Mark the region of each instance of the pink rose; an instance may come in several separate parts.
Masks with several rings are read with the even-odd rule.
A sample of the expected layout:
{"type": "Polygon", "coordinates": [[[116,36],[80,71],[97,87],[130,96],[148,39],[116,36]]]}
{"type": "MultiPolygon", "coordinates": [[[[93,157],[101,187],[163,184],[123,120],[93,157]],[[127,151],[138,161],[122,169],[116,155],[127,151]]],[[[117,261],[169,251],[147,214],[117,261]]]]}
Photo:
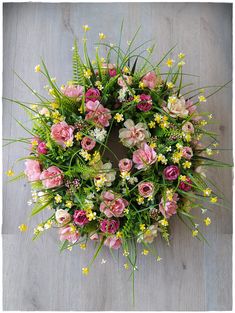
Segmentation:
{"type": "Polygon", "coordinates": [[[132,76],[123,75],[123,77],[119,77],[118,80],[118,85],[122,87],[122,88],[126,88],[128,84],[130,86],[132,83],[132,76]]]}
{"type": "Polygon", "coordinates": [[[125,128],[121,128],[119,131],[119,137],[123,145],[127,147],[133,147],[136,145],[140,145],[142,142],[150,137],[150,134],[147,129],[147,125],[143,123],[134,124],[133,120],[129,119],[127,119],[124,123],[125,128]]]}
{"type": "Polygon", "coordinates": [[[155,73],[156,72],[148,72],[141,80],[144,84],[144,86],[150,89],[154,89],[157,83],[157,77],[155,73]]]}
{"type": "Polygon", "coordinates": [[[145,111],[144,112],[151,110],[152,106],[152,101],[151,96],[145,94],[141,94],[140,96],[140,100],[142,100],[137,104],[137,108],[141,111],[145,111]]]}
{"type": "Polygon", "coordinates": [[[108,73],[109,71],[109,76],[111,77],[115,77],[117,75],[117,71],[114,67],[113,69],[109,69],[108,73]]]}
{"type": "Polygon", "coordinates": [[[192,158],[193,154],[192,148],[190,147],[184,147],[182,151],[182,154],[183,158],[190,160],[192,158]]]}
{"type": "Polygon", "coordinates": [[[53,125],[51,128],[51,136],[57,143],[63,147],[66,147],[66,142],[68,141],[72,141],[73,139],[73,135],[74,127],[69,125],[65,122],[64,121],[53,125]]]}
{"type": "Polygon", "coordinates": [[[38,154],[47,154],[48,150],[47,151],[46,143],[42,141],[42,142],[39,143],[37,147],[37,150],[38,154]]]}
{"type": "Polygon", "coordinates": [[[86,104],[86,111],[88,112],[86,115],[85,119],[88,120],[92,120],[94,123],[104,127],[108,127],[109,125],[109,121],[112,117],[109,109],[103,107],[103,106],[97,99],[95,102],[91,101],[88,101],[86,104]]]}
{"type": "Polygon", "coordinates": [[[112,220],[114,219],[108,220],[109,219],[105,219],[100,222],[100,227],[101,231],[105,233],[108,233],[115,234],[119,227],[119,221],[117,220],[112,220]]]}
{"type": "Polygon", "coordinates": [[[194,127],[192,123],[190,122],[185,122],[182,127],[182,131],[188,133],[194,133],[194,127]]]}
{"type": "Polygon", "coordinates": [[[84,137],[81,142],[82,147],[84,150],[88,150],[89,151],[93,149],[95,147],[96,143],[95,141],[88,137],[84,137]]]}
{"type": "Polygon", "coordinates": [[[96,88],[92,88],[88,89],[85,95],[85,100],[86,102],[91,101],[95,102],[95,101],[100,99],[100,93],[98,89],[96,88]]]}
{"type": "Polygon", "coordinates": [[[41,180],[45,188],[52,188],[61,186],[63,183],[63,173],[59,168],[55,166],[52,166],[42,172],[40,176],[40,180],[41,180]]]}
{"type": "Polygon", "coordinates": [[[141,146],[141,148],[133,152],[133,161],[136,165],[134,166],[138,169],[146,168],[148,166],[154,163],[155,163],[157,158],[156,153],[153,148],[151,148],[145,141],[141,146]]]}
{"type": "Polygon", "coordinates": [[[117,197],[112,191],[107,191],[102,193],[102,198],[103,202],[101,202],[100,207],[100,211],[102,212],[109,218],[113,216],[116,217],[120,217],[124,215],[124,211],[125,209],[128,205],[129,204],[128,201],[122,198],[117,197]]]}
{"type": "Polygon", "coordinates": [[[83,87],[78,85],[79,86],[72,85],[68,85],[63,88],[62,87],[62,92],[65,96],[76,99],[77,101],[80,100],[83,94],[83,87]]]}
{"type": "Polygon", "coordinates": [[[177,202],[179,200],[178,195],[179,194],[175,193],[172,200],[166,200],[165,203],[163,198],[162,198],[160,203],[159,206],[160,211],[163,215],[166,218],[170,218],[172,215],[177,213],[177,207],[178,209],[177,202]]]}
{"type": "Polygon", "coordinates": [[[174,165],[169,165],[171,166],[168,166],[164,169],[163,174],[166,180],[173,181],[171,180],[176,180],[178,177],[180,173],[179,169],[178,167],[174,165]]]}
{"type": "Polygon", "coordinates": [[[186,192],[191,190],[192,188],[192,183],[191,179],[187,177],[186,180],[187,181],[181,181],[179,185],[179,189],[180,189],[186,192]]]}
{"type": "Polygon", "coordinates": [[[117,236],[112,236],[108,237],[104,242],[104,245],[109,247],[110,248],[115,249],[119,249],[121,247],[122,243],[121,239],[116,237],[117,236]]]}
{"type": "Polygon", "coordinates": [[[63,227],[59,229],[60,241],[63,241],[68,240],[69,242],[75,244],[73,243],[77,242],[80,236],[79,232],[76,230],[74,230],[74,227],[69,225],[64,227],[63,227]]]}
{"type": "Polygon", "coordinates": [[[142,182],[138,184],[138,189],[139,193],[142,197],[146,198],[150,196],[154,193],[154,184],[151,182],[142,182]]]}
{"type": "Polygon", "coordinates": [[[36,181],[40,179],[41,171],[40,167],[40,163],[38,161],[34,160],[27,159],[25,163],[25,170],[24,172],[27,176],[29,181],[36,181]]]}
{"type": "Polygon", "coordinates": [[[68,212],[67,210],[59,209],[57,211],[56,209],[55,217],[57,222],[61,224],[66,224],[70,222],[71,220],[71,216],[68,212]]]}
{"type": "Polygon", "coordinates": [[[89,221],[86,215],[86,211],[82,210],[75,210],[74,213],[73,217],[74,221],[74,223],[80,226],[83,226],[90,222],[89,221]]]}
{"type": "Polygon", "coordinates": [[[119,162],[118,167],[119,165],[119,170],[122,172],[127,172],[131,170],[133,164],[132,160],[131,160],[127,158],[123,158],[125,159],[121,159],[119,162]]]}

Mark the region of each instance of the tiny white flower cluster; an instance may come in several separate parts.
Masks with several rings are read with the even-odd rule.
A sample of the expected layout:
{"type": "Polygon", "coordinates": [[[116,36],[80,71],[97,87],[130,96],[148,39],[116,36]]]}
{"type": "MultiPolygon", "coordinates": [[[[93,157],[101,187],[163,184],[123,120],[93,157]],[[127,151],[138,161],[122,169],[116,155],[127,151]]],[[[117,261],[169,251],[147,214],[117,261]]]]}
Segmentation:
{"type": "Polygon", "coordinates": [[[104,129],[96,128],[95,129],[90,131],[89,134],[99,141],[102,142],[104,141],[107,135],[107,131],[103,128],[104,129]]]}

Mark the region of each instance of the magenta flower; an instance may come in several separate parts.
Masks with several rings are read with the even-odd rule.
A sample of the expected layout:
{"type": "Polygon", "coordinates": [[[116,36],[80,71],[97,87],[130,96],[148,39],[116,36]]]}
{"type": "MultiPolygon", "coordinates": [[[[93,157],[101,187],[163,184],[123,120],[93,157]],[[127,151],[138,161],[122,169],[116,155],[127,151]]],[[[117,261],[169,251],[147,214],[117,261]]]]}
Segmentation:
{"type": "Polygon", "coordinates": [[[152,106],[152,101],[151,96],[145,94],[141,94],[140,97],[140,101],[137,105],[137,108],[141,111],[145,112],[151,110],[152,106]]]}
{"type": "Polygon", "coordinates": [[[86,102],[90,101],[95,102],[95,101],[100,99],[100,93],[98,89],[96,88],[92,88],[88,89],[85,95],[85,100],[86,102]]]}
{"type": "Polygon", "coordinates": [[[187,181],[181,181],[179,185],[179,189],[180,189],[186,192],[190,191],[192,188],[192,183],[191,179],[187,177],[186,180],[187,181]]]}
{"type": "Polygon", "coordinates": [[[40,163],[38,161],[34,160],[27,159],[25,163],[25,170],[24,172],[27,177],[29,181],[36,181],[40,179],[41,171],[40,167],[40,163]]]}
{"type": "Polygon", "coordinates": [[[173,181],[171,180],[176,180],[178,177],[180,173],[179,169],[178,167],[174,165],[169,165],[171,166],[168,166],[164,169],[163,174],[166,180],[173,181]]]}
{"type": "Polygon", "coordinates": [[[95,141],[88,137],[84,137],[81,142],[82,148],[85,150],[89,151],[93,149],[95,147],[96,143],[95,141]]]}
{"type": "Polygon", "coordinates": [[[162,213],[165,218],[169,218],[173,215],[177,213],[177,207],[178,209],[177,202],[179,200],[178,195],[179,194],[175,193],[172,200],[166,200],[165,203],[163,198],[162,197],[161,201],[159,205],[160,212],[162,213]]]}
{"type": "Polygon", "coordinates": [[[122,243],[121,239],[116,237],[117,236],[110,236],[104,241],[104,245],[109,247],[110,248],[115,249],[119,249],[121,247],[122,243]]]}
{"type": "Polygon", "coordinates": [[[48,150],[47,149],[46,143],[42,141],[42,142],[39,143],[37,147],[37,150],[38,154],[47,154],[48,150]]]}
{"type": "Polygon", "coordinates": [[[155,73],[156,72],[149,72],[140,80],[143,82],[144,86],[150,89],[154,89],[157,83],[157,77],[155,73]]]}
{"type": "Polygon", "coordinates": [[[118,220],[110,219],[112,220],[106,219],[105,219],[100,222],[100,227],[101,231],[105,233],[108,233],[115,234],[119,227],[119,222],[118,220]]]}
{"type": "Polygon", "coordinates": [[[75,210],[74,213],[73,217],[74,221],[75,224],[81,226],[83,226],[90,222],[89,221],[86,215],[86,211],[82,210],[75,210]]]}
{"type": "Polygon", "coordinates": [[[107,127],[109,126],[109,121],[112,117],[109,109],[103,107],[103,106],[97,99],[95,102],[91,101],[88,101],[86,104],[86,111],[88,112],[86,115],[85,119],[87,120],[91,120],[96,124],[100,126],[107,127]]]}
{"type": "Polygon", "coordinates": [[[47,188],[51,188],[58,187],[63,184],[63,173],[59,168],[55,166],[52,166],[42,172],[40,176],[40,180],[41,180],[43,185],[47,188]]]}
{"type": "Polygon", "coordinates": [[[155,163],[157,158],[156,153],[153,148],[151,148],[145,141],[138,150],[134,151],[133,156],[133,161],[136,165],[134,166],[138,169],[146,168],[148,166],[154,163],[155,163]]]}
{"type": "Polygon", "coordinates": [[[53,125],[51,128],[51,136],[53,140],[63,147],[66,147],[66,142],[68,141],[72,141],[73,139],[73,135],[74,127],[69,125],[65,122],[64,121],[53,125]]]}
{"type": "Polygon", "coordinates": [[[103,200],[100,205],[100,211],[102,212],[109,218],[113,216],[116,217],[120,217],[124,215],[124,211],[125,209],[128,205],[129,204],[127,200],[124,199],[117,196],[110,190],[102,193],[102,200],[103,200]]]}
{"type": "Polygon", "coordinates": [[[151,182],[142,182],[138,184],[138,189],[139,193],[142,197],[146,198],[150,196],[154,193],[154,184],[151,182]]]}
{"type": "Polygon", "coordinates": [[[131,160],[127,158],[123,158],[125,159],[121,159],[119,162],[118,167],[119,165],[119,170],[122,172],[127,172],[131,170],[133,164],[132,160],[131,160]]]}

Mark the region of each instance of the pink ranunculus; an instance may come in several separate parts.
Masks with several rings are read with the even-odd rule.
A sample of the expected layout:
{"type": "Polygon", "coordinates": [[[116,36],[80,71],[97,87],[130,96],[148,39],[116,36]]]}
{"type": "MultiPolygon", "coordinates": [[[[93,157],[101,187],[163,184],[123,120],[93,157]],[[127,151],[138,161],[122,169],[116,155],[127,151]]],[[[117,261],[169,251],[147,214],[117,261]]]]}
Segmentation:
{"type": "Polygon", "coordinates": [[[179,168],[175,165],[170,165],[168,166],[164,169],[163,174],[165,178],[165,179],[170,181],[175,180],[177,179],[180,173],[179,168]]]}
{"type": "Polygon", "coordinates": [[[150,89],[154,89],[157,83],[157,77],[155,73],[156,72],[148,72],[141,80],[144,84],[144,86],[150,89]]]}
{"type": "Polygon", "coordinates": [[[126,88],[126,87],[131,85],[132,83],[132,76],[123,75],[123,77],[119,77],[118,80],[118,85],[122,87],[122,88],[126,88]]]}
{"type": "Polygon", "coordinates": [[[112,77],[116,76],[117,74],[117,72],[114,64],[108,63],[110,64],[103,63],[102,66],[102,70],[103,68],[106,73],[108,71],[109,76],[112,77]]]}
{"type": "Polygon", "coordinates": [[[68,141],[72,141],[73,139],[73,135],[74,127],[67,124],[67,123],[63,121],[53,125],[51,128],[51,135],[52,139],[56,141],[57,143],[63,147],[66,147],[66,142],[68,141]]]}
{"type": "Polygon", "coordinates": [[[40,179],[41,171],[40,167],[40,163],[38,161],[34,160],[27,159],[25,163],[25,169],[24,173],[26,174],[29,181],[36,181],[40,179]]]}
{"type": "Polygon", "coordinates": [[[77,242],[80,236],[79,232],[76,230],[74,230],[74,227],[69,225],[64,227],[63,227],[59,229],[60,241],[63,241],[68,240],[69,242],[75,244],[73,243],[77,242]]]}
{"type": "Polygon", "coordinates": [[[104,241],[104,245],[109,247],[110,248],[115,249],[119,249],[121,247],[122,243],[121,239],[116,237],[117,236],[110,236],[104,241]]]}
{"type": "Polygon", "coordinates": [[[75,210],[74,213],[73,217],[74,221],[74,223],[80,226],[84,226],[85,225],[90,222],[89,221],[89,220],[86,215],[86,211],[84,210],[75,210]]]}
{"type": "Polygon", "coordinates": [[[125,209],[128,205],[129,204],[127,200],[124,199],[117,196],[110,190],[102,193],[102,200],[103,200],[100,205],[100,211],[102,212],[109,218],[113,216],[116,217],[120,217],[124,215],[124,211],[125,209]]]}
{"type": "Polygon", "coordinates": [[[194,127],[192,123],[190,122],[185,122],[182,127],[182,131],[188,133],[194,133],[194,127]]]}
{"type": "Polygon", "coordinates": [[[68,97],[76,99],[77,101],[80,100],[83,94],[83,90],[84,90],[83,86],[68,85],[66,86],[61,90],[64,95],[68,97]]]}
{"type": "Polygon", "coordinates": [[[137,108],[141,111],[146,112],[150,110],[151,110],[152,106],[152,100],[150,95],[142,94],[140,96],[140,101],[137,105],[137,108]]]}
{"type": "Polygon", "coordinates": [[[172,200],[171,201],[169,200],[164,201],[164,199],[162,198],[159,205],[160,212],[162,213],[165,218],[170,218],[172,215],[177,213],[177,207],[178,209],[177,201],[179,200],[178,195],[179,194],[175,193],[172,200]]]}
{"type": "Polygon", "coordinates": [[[109,233],[113,234],[117,232],[116,231],[120,228],[119,227],[120,224],[118,220],[110,219],[111,220],[107,219],[105,219],[100,222],[100,230],[105,233],[109,233]]]}
{"type": "Polygon", "coordinates": [[[109,125],[109,121],[112,117],[109,109],[103,107],[103,106],[97,99],[95,102],[91,101],[88,101],[86,104],[86,111],[88,112],[86,115],[85,119],[88,120],[92,120],[94,123],[100,125],[98,126],[108,127],[109,125]]]}
{"type": "Polygon", "coordinates": [[[113,69],[109,69],[109,71],[108,72],[110,77],[115,77],[117,75],[117,71],[114,67],[113,69]]]}
{"type": "Polygon", "coordinates": [[[119,131],[119,137],[123,145],[127,147],[133,147],[137,145],[138,146],[144,141],[150,137],[150,134],[147,129],[147,125],[143,123],[134,124],[133,120],[129,119],[127,119],[124,123],[125,128],[121,128],[119,131]]]}
{"type": "Polygon", "coordinates": [[[136,165],[134,166],[138,169],[140,169],[145,168],[152,164],[156,162],[157,158],[156,153],[153,148],[151,148],[145,141],[138,150],[134,151],[133,156],[133,161],[136,165]]]}
{"type": "Polygon", "coordinates": [[[92,150],[95,146],[96,145],[96,141],[95,141],[88,137],[84,137],[81,142],[82,147],[84,150],[88,150],[88,151],[92,150]]]}
{"type": "Polygon", "coordinates": [[[131,160],[127,158],[123,158],[125,159],[121,159],[119,162],[118,167],[119,165],[119,170],[122,172],[127,172],[131,170],[133,164],[132,160],[131,160]]]}
{"type": "Polygon", "coordinates": [[[63,173],[59,168],[55,166],[52,166],[42,172],[40,176],[40,180],[41,180],[44,187],[49,188],[53,188],[61,186],[63,183],[63,173]]]}
{"type": "Polygon", "coordinates": [[[92,88],[88,89],[85,95],[85,100],[86,102],[91,101],[95,102],[95,101],[100,99],[100,93],[98,89],[96,88],[92,88]]]}
{"type": "Polygon", "coordinates": [[[182,154],[183,158],[190,160],[191,159],[193,155],[193,151],[191,147],[184,147],[182,150],[182,154]]]}
{"type": "Polygon", "coordinates": [[[68,212],[67,210],[59,209],[57,211],[56,209],[55,217],[57,222],[61,224],[66,224],[70,222],[71,220],[71,216],[68,212]]]}
{"type": "Polygon", "coordinates": [[[146,198],[152,195],[153,195],[154,191],[154,184],[151,182],[142,182],[138,184],[138,189],[139,193],[142,197],[146,198]]]}
{"type": "Polygon", "coordinates": [[[42,142],[39,143],[37,147],[37,150],[38,154],[47,154],[48,150],[47,151],[46,143],[42,141],[42,142]]]}
{"type": "Polygon", "coordinates": [[[192,188],[192,183],[191,179],[187,177],[186,180],[187,181],[181,181],[179,185],[179,189],[180,189],[186,192],[191,190],[192,188]]]}

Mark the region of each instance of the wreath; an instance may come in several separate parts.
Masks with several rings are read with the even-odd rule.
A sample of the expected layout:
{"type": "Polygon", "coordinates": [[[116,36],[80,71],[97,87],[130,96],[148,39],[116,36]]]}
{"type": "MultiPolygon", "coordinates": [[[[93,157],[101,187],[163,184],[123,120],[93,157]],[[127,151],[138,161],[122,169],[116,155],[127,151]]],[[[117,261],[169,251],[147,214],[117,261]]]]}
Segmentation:
{"type": "MultiPolygon", "coordinates": [[[[138,53],[145,43],[134,48],[136,33],[124,52],[120,45],[106,43],[104,34],[100,32],[94,60],[90,59],[87,48],[87,36],[88,26],[84,24],[83,51],[84,59],[80,56],[76,39],[73,48],[73,80],[60,87],[56,84],[56,79],[51,77],[44,62],[35,67],[35,72],[41,73],[46,79],[48,95],[44,96],[31,89],[37,100],[31,106],[23,102],[10,100],[17,103],[28,112],[33,126],[29,128],[19,122],[29,134],[31,138],[20,138],[18,141],[28,144],[30,152],[25,158],[25,171],[16,176],[13,180],[26,176],[32,187],[32,198],[28,203],[33,206],[31,217],[48,208],[50,216],[35,227],[33,239],[37,238],[47,229],[58,228],[61,250],[70,249],[78,244],[84,250],[89,240],[97,243],[97,249],[92,260],[81,269],[84,275],[88,274],[91,265],[104,245],[112,249],[121,249],[126,258],[125,269],[132,269],[132,273],[137,267],[137,246],[142,245],[142,255],[146,256],[151,252],[159,262],[161,259],[155,245],[150,245],[157,237],[156,244],[161,236],[169,245],[170,223],[177,216],[188,226],[194,238],[205,239],[200,229],[200,223],[210,226],[211,220],[208,213],[208,204],[223,205],[216,202],[223,197],[210,180],[206,178],[204,167],[209,166],[222,167],[228,165],[211,157],[218,153],[216,134],[206,129],[213,116],[207,112],[199,112],[198,108],[203,107],[209,96],[220,90],[223,86],[216,88],[211,94],[205,95],[205,88],[192,88],[190,84],[183,84],[184,78],[191,76],[184,73],[185,56],[182,52],[172,59],[173,48],[168,51],[156,65],[151,62],[154,46],[138,53]],[[114,143],[125,148],[125,155],[120,159],[110,147],[110,135],[114,129],[118,134],[118,140],[114,143]],[[192,207],[196,210],[196,216],[191,212],[192,207]],[[101,52],[106,53],[105,58],[101,56],[101,52]],[[201,143],[206,138],[206,144],[201,143]],[[198,216],[201,211],[202,217],[198,216]]],[[[27,230],[26,223],[19,226],[21,231],[27,230]]],[[[14,176],[13,166],[6,174],[14,176]]]]}

